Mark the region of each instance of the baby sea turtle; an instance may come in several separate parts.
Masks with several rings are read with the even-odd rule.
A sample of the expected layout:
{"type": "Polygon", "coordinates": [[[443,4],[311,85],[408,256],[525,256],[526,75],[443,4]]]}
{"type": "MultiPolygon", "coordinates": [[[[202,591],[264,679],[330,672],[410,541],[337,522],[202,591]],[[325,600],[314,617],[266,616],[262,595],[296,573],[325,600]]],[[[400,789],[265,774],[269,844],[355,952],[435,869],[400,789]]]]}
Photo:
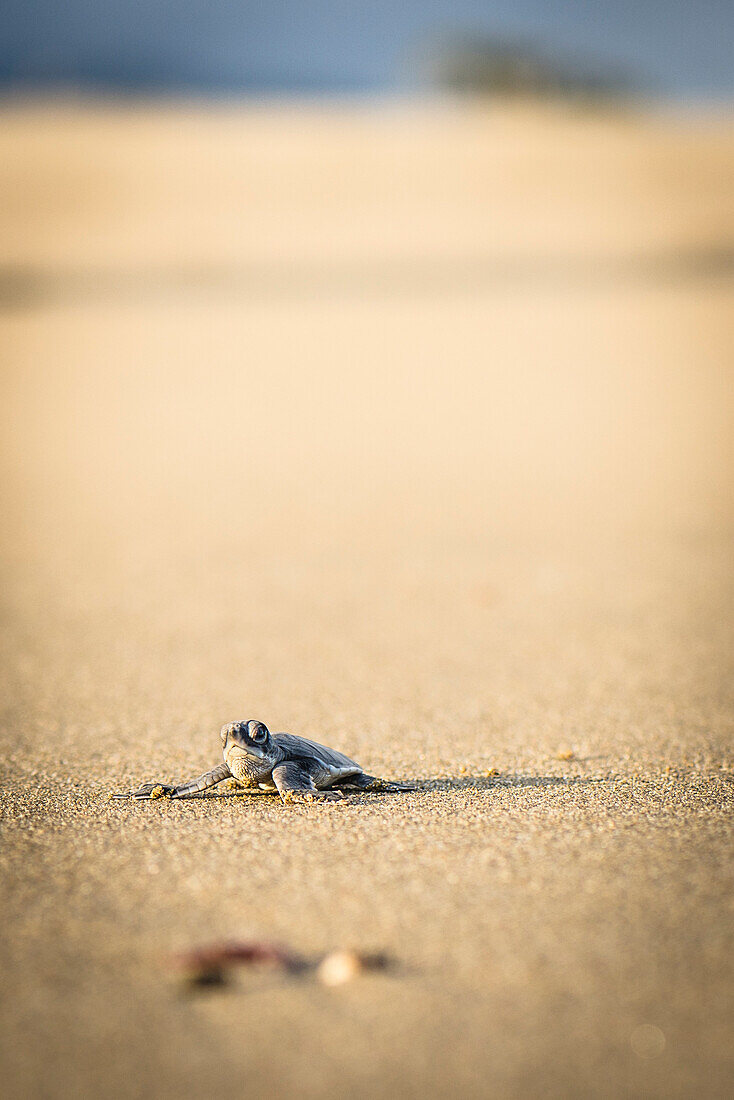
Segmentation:
{"type": "Polygon", "coordinates": [[[251,790],[278,792],[284,803],[324,801],[345,798],[345,790],[366,791],[403,791],[416,789],[414,785],[388,782],[366,774],[358,764],[340,752],[304,738],[286,733],[271,733],[265,724],[256,720],[233,722],[222,727],[223,762],[196,779],[174,786],[158,783],[144,783],[137,790],[114,797],[145,799],[166,796],[180,798],[196,794],[226,779],[233,779],[239,787],[251,790]]]}

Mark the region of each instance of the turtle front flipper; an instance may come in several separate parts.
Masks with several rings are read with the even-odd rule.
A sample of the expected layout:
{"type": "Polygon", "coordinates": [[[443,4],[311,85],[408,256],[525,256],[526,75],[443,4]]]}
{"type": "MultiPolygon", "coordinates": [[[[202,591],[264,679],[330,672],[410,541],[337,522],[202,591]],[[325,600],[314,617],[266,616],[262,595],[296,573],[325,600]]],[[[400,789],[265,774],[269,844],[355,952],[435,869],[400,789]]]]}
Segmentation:
{"type": "Polygon", "coordinates": [[[215,785],[223,780],[231,777],[232,773],[227,764],[223,762],[194,780],[189,781],[174,788],[171,792],[170,798],[183,798],[198,793],[215,785]]]}
{"type": "Polygon", "coordinates": [[[153,781],[141,784],[137,789],[122,793],[114,794],[110,796],[113,799],[120,800],[132,798],[138,800],[145,800],[171,796],[175,788],[174,786],[153,781]]]}
{"type": "Polygon", "coordinates": [[[312,776],[307,768],[296,762],[287,762],[278,765],[273,769],[272,778],[284,804],[321,802],[341,800],[346,797],[343,792],[336,790],[318,790],[312,776]]]}
{"type": "Polygon", "coordinates": [[[171,785],[155,782],[144,783],[137,789],[126,793],[112,796],[117,799],[133,798],[139,800],[157,799],[162,797],[179,798],[184,798],[198,793],[215,785],[223,780],[231,777],[232,773],[226,763],[222,763],[197,778],[178,785],[171,785]]]}

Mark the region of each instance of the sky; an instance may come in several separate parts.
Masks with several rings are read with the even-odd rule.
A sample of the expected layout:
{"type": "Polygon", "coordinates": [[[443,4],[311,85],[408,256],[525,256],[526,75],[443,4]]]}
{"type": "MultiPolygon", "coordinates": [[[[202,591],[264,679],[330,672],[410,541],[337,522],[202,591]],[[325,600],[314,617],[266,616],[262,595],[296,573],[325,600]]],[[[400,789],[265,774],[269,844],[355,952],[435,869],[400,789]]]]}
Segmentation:
{"type": "Polygon", "coordinates": [[[388,93],[409,88],[416,80],[410,61],[422,43],[438,33],[480,33],[541,48],[553,58],[567,59],[600,74],[625,74],[636,84],[659,94],[685,98],[726,98],[734,95],[734,0],[398,0],[123,0],[3,0],[0,27],[0,84],[7,89],[60,87],[85,90],[250,92],[254,94],[340,92],[388,93]]]}

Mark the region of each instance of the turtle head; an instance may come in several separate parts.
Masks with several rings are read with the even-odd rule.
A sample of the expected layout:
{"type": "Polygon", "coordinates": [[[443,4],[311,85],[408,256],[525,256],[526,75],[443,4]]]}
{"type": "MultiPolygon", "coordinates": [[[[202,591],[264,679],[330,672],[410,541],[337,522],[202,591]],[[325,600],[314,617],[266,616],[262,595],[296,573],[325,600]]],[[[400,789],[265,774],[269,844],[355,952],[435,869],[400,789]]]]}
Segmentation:
{"type": "Polygon", "coordinates": [[[271,755],[274,747],[270,733],[266,725],[258,720],[248,720],[228,724],[222,727],[221,736],[223,747],[223,756],[226,762],[229,755],[233,754],[239,756],[243,753],[248,756],[260,760],[267,760],[271,755]]]}

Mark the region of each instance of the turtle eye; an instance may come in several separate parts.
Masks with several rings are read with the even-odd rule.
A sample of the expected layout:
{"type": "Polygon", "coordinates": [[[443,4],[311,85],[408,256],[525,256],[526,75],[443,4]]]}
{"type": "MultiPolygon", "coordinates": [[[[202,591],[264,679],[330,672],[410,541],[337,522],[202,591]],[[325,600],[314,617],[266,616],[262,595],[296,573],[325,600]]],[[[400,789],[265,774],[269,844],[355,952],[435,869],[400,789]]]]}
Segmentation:
{"type": "Polygon", "coordinates": [[[253,732],[252,735],[253,740],[260,742],[264,740],[267,736],[267,732],[264,726],[258,725],[253,732]]]}

